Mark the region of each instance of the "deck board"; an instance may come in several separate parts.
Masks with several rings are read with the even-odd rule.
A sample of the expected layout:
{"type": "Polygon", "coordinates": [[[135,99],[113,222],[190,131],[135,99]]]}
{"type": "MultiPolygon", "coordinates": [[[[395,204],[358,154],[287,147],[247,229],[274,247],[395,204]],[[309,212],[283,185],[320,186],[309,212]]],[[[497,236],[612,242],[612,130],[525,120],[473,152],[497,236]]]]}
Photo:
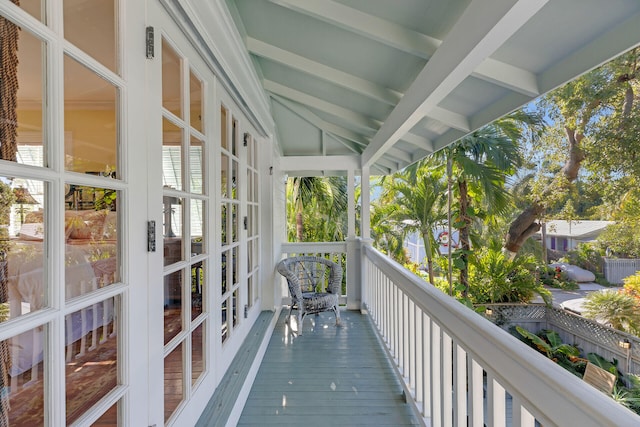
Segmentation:
{"type": "Polygon", "coordinates": [[[303,336],[294,335],[285,324],[283,313],[277,324],[237,426],[279,425],[332,426],[398,426],[419,424],[410,406],[405,403],[401,386],[367,318],[358,312],[342,311],[342,326],[336,327],[332,313],[324,313],[319,316],[311,316],[304,321],[303,336]]]}

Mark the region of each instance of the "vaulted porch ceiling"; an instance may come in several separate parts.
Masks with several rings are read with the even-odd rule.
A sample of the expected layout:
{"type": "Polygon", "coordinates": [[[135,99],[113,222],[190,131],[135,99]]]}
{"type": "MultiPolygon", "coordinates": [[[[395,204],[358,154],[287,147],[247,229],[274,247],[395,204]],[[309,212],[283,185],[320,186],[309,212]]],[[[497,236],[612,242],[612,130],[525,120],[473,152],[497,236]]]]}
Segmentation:
{"type": "MultiPolygon", "coordinates": [[[[244,42],[269,101],[278,144],[284,156],[358,156],[360,167],[369,167],[372,174],[389,174],[414,162],[640,43],[640,3],[635,0],[314,0],[227,0],[227,5],[244,42]]],[[[310,169],[295,172],[315,174],[310,169]]]]}

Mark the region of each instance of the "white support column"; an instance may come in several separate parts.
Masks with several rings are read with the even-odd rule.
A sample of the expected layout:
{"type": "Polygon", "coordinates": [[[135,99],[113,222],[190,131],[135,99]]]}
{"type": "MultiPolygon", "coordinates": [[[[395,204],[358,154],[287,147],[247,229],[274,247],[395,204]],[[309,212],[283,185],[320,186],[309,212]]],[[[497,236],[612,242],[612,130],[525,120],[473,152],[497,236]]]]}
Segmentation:
{"type": "Polygon", "coordinates": [[[349,169],[347,172],[347,181],[348,203],[348,238],[354,238],[356,234],[355,225],[356,210],[355,209],[355,174],[353,169],[349,169]]]}
{"type": "MultiPolygon", "coordinates": [[[[365,270],[366,263],[364,259],[364,252],[361,247],[365,245],[371,246],[372,242],[370,235],[370,201],[369,166],[361,168],[361,223],[359,248],[360,248],[359,256],[360,264],[360,286],[358,298],[360,307],[360,309],[364,309],[364,303],[367,302],[366,287],[364,281],[368,279],[366,269],[365,270]]],[[[355,206],[354,208],[354,219],[355,217],[355,206]]]]}
{"type": "Polygon", "coordinates": [[[370,176],[370,170],[369,166],[363,166],[361,174],[361,221],[361,237],[364,241],[370,239],[370,182],[369,184],[370,176]]]}
{"type": "Polygon", "coordinates": [[[346,238],[347,246],[347,310],[360,310],[362,301],[362,289],[363,285],[362,278],[363,276],[362,271],[363,267],[362,252],[360,246],[360,239],[354,236],[346,238]]]}

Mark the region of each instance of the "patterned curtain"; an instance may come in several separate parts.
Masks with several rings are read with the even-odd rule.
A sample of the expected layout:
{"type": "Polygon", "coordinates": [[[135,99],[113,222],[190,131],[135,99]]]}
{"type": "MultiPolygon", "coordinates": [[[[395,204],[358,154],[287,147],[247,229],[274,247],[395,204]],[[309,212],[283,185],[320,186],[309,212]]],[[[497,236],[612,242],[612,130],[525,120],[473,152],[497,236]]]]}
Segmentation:
{"type": "MultiPolygon", "coordinates": [[[[17,102],[18,80],[17,76],[18,66],[18,38],[19,30],[18,26],[3,17],[0,17],[0,136],[0,158],[5,160],[16,161],[17,145],[17,102]]],[[[19,0],[11,0],[14,4],[19,5],[19,0]]]]}
{"type": "MultiPolygon", "coordinates": [[[[19,29],[17,25],[0,16],[0,158],[4,160],[16,161],[17,145],[17,102],[18,80],[17,76],[18,68],[18,45],[19,29]]],[[[7,340],[0,342],[0,427],[9,427],[9,381],[10,355],[7,340]]],[[[0,303],[8,302],[7,277],[7,265],[4,252],[0,257],[0,303]]],[[[11,0],[14,4],[19,5],[19,0],[11,0]]]]}

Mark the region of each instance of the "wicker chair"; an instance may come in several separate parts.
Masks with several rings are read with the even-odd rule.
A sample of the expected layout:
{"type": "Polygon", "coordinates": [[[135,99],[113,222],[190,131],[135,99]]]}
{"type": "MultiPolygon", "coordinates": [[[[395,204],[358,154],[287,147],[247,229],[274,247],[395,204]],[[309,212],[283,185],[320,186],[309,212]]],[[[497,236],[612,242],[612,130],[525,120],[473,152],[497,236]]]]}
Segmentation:
{"type": "Polygon", "coordinates": [[[333,310],[336,318],[336,326],[340,325],[340,315],[338,302],[342,284],[343,270],[341,266],[327,259],[313,256],[297,256],[284,259],[277,264],[277,271],[287,279],[291,300],[291,305],[286,321],[289,322],[292,310],[297,309],[297,321],[298,335],[302,335],[302,326],[304,318],[307,314],[317,314],[324,311],[333,310]]]}

